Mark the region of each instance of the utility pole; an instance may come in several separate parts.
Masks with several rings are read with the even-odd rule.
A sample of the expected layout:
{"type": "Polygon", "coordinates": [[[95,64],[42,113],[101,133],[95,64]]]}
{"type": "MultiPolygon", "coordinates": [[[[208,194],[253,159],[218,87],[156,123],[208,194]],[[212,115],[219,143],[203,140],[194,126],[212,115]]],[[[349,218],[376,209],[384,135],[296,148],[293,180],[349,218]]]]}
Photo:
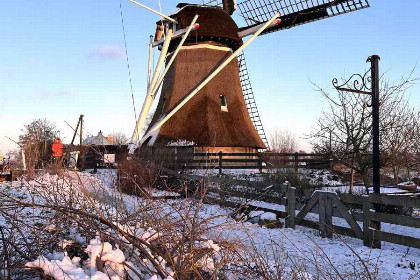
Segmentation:
{"type": "Polygon", "coordinates": [[[83,137],[82,138],[83,134],[83,119],[84,115],[80,115],[80,119],[79,117],[80,121],[80,145],[82,145],[83,137]]]}
{"type": "Polygon", "coordinates": [[[82,127],[83,119],[84,115],[80,115],[76,128],[74,130],[74,134],[70,144],[73,144],[77,133],[77,131],[79,127],[80,124],[80,145],[82,142],[82,127]]]}

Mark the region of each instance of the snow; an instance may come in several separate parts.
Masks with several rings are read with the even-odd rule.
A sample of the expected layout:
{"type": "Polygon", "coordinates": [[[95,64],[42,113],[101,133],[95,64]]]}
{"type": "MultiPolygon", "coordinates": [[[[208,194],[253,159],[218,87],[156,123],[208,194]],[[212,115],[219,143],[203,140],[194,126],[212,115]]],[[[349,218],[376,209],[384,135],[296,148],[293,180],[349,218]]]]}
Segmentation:
{"type": "MultiPolygon", "coordinates": [[[[207,231],[197,246],[210,249],[212,255],[199,260],[202,266],[209,271],[215,270],[215,262],[224,249],[222,242],[236,242],[242,246],[251,250],[249,254],[242,257],[250,262],[262,256],[269,264],[274,266],[280,261],[286,272],[291,273],[296,266],[303,266],[294,279],[333,279],[337,272],[333,271],[332,266],[339,272],[343,279],[351,279],[355,271],[362,273],[365,268],[359,260],[359,256],[372,274],[378,271],[378,279],[405,279],[418,277],[420,260],[420,250],[383,242],[383,250],[364,247],[361,240],[348,237],[335,235],[332,239],[321,238],[317,231],[299,226],[294,229],[271,229],[248,222],[237,221],[231,217],[232,209],[213,205],[203,204],[198,213],[200,221],[208,219],[208,227],[212,229],[207,231]]],[[[164,280],[153,271],[145,272],[144,267],[150,267],[150,262],[139,263],[132,259],[127,259],[123,249],[102,240],[99,235],[87,243],[85,249],[89,256],[88,262],[84,263],[77,257],[71,259],[63,252],[55,252],[48,254],[26,264],[26,268],[40,268],[48,275],[59,280],[97,279],[95,280],[111,279],[104,273],[97,270],[97,260],[104,262],[106,272],[110,274],[112,280],[123,279],[123,262],[134,268],[145,279],[164,280]]],[[[112,172],[102,171],[94,175],[88,173],[74,172],[67,174],[68,178],[62,178],[58,175],[42,174],[33,181],[5,182],[0,183],[0,191],[8,193],[19,199],[40,202],[44,200],[47,193],[43,191],[58,184],[62,190],[75,193],[81,197],[91,196],[98,208],[105,207],[115,216],[119,212],[108,207],[117,193],[112,172]],[[32,193],[39,193],[43,196],[31,196],[32,193]]],[[[182,206],[194,202],[186,199],[158,200],[154,201],[159,208],[155,215],[173,215],[174,219],[182,219],[182,206]]],[[[159,228],[138,228],[133,234],[140,237],[146,242],[152,242],[160,238],[159,228]]],[[[85,244],[86,240],[76,229],[76,225],[71,225],[68,238],[61,241],[64,252],[75,241],[85,244]]],[[[382,228],[386,231],[414,236],[420,239],[420,230],[383,223],[382,228]]],[[[140,198],[123,195],[119,201],[125,205],[129,215],[135,213],[143,202],[140,198]]],[[[272,221],[278,219],[274,213],[265,211],[252,211],[249,216],[272,221]]],[[[283,205],[252,200],[252,205],[274,210],[284,211],[283,205]]],[[[345,220],[334,217],[334,224],[346,225],[345,220]]],[[[306,218],[316,220],[319,216],[310,212],[306,218]]],[[[135,280],[136,275],[129,270],[128,274],[135,280]]],[[[0,215],[0,224],[7,225],[0,215]]],[[[121,228],[127,228],[130,224],[121,224],[121,228]]],[[[168,276],[166,280],[171,280],[173,276],[168,276]]],[[[50,230],[55,229],[51,224],[50,230]]],[[[35,211],[28,211],[30,215],[35,211]]],[[[50,218],[45,216],[46,221],[50,218]]]]}
{"type": "Polygon", "coordinates": [[[272,221],[276,221],[277,219],[277,218],[276,214],[270,212],[267,212],[263,213],[260,217],[261,220],[272,221]]]}
{"type": "Polygon", "coordinates": [[[40,268],[47,276],[51,276],[56,280],[109,280],[106,274],[96,271],[90,276],[85,274],[84,270],[78,266],[78,261],[75,262],[65,255],[62,260],[51,260],[51,261],[46,258],[41,256],[36,260],[32,262],[28,262],[24,267],[31,268],[40,268]]]}
{"type": "Polygon", "coordinates": [[[112,245],[108,242],[102,243],[98,237],[92,240],[85,251],[89,254],[88,265],[89,269],[89,273],[86,273],[80,266],[80,257],[74,257],[71,259],[65,254],[57,252],[50,255],[50,259],[43,256],[34,261],[26,263],[24,267],[31,268],[39,268],[47,275],[52,277],[56,280],[110,280],[123,280],[120,276],[124,274],[124,268],[122,264],[125,260],[124,253],[118,249],[112,249],[112,245]],[[106,263],[106,274],[97,270],[97,260],[100,260],[106,263]]]}
{"type": "Polygon", "coordinates": [[[167,143],[167,146],[176,147],[195,146],[195,142],[186,140],[178,140],[176,141],[171,141],[167,143]]]}

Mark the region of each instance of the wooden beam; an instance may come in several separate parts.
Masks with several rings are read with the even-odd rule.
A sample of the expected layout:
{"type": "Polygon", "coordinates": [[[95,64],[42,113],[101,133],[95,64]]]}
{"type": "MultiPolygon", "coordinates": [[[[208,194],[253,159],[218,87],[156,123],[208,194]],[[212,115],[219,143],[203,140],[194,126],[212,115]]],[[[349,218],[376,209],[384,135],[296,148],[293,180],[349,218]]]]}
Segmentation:
{"type": "Polygon", "coordinates": [[[348,209],[341,201],[337,194],[335,194],[332,196],[335,203],[339,212],[345,219],[355,233],[358,237],[358,238],[363,239],[363,233],[360,227],[348,209]]]}
{"type": "Polygon", "coordinates": [[[300,224],[301,220],[305,217],[316,204],[318,204],[319,195],[319,191],[315,191],[312,196],[309,200],[301,210],[296,217],[296,224],[300,224]]]}
{"type": "Polygon", "coordinates": [[[392,205],[406,207],[413,207],[420,208],[420,196],[413,197],[402,195],[388,195],[384,194],[380,195],[375,194],[371,194],[370,196],[369,194],[369,201],[373,203],[376,203],[386,205],[392,205]]]}
{"type": "Polygon", "coordinates": [[[163,64],[166,57],[167,52],[172,35],[172,30],[169,28],[162,50],[156,67],[146,95],[145,100],[143,104],[142,109],[138,118],[137,123],[132,136],[131,141],[132,144],[129,150],[129,153],[133,153],[136,147],[139,137],[139,135],[142,129],[153,102],[154,98],[152,94],[152,90],[160,72],[163,64]]]}
{"type": "Polygon", "coordinates": [[[133,0],[127,0],[135,4],[152,12],[167,20],[168,20],[174,23],[177,23],[177,21],[172,18],[161,13],[147,6],[137,2],[133,0]]]}

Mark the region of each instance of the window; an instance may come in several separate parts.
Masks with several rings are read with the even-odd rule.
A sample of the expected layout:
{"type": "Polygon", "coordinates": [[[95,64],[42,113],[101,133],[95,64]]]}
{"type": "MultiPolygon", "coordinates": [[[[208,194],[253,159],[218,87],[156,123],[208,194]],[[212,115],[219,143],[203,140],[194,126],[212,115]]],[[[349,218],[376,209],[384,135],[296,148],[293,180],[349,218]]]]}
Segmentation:
{"type": "Polygon", "coordinates": [[[220,95],[221,109],[222,112],[228,112],[227,104],[227,100],[225,95],[220,95]]]}

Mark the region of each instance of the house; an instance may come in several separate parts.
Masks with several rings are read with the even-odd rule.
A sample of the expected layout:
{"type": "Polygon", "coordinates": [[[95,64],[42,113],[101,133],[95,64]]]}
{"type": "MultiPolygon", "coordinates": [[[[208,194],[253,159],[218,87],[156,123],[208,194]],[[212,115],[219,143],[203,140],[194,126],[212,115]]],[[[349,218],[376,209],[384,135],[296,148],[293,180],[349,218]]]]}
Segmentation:
{"type": "Polygon", "coordinates": [[[113,139],[111,143],[109,138],[113,138],[112,137],[105,137],[102,132],[100,130],[97,136],[92,136],[88,137],[83,141],[82,145],[102,145],[100,146],[107,145],[112,145],[113,139]]]}

